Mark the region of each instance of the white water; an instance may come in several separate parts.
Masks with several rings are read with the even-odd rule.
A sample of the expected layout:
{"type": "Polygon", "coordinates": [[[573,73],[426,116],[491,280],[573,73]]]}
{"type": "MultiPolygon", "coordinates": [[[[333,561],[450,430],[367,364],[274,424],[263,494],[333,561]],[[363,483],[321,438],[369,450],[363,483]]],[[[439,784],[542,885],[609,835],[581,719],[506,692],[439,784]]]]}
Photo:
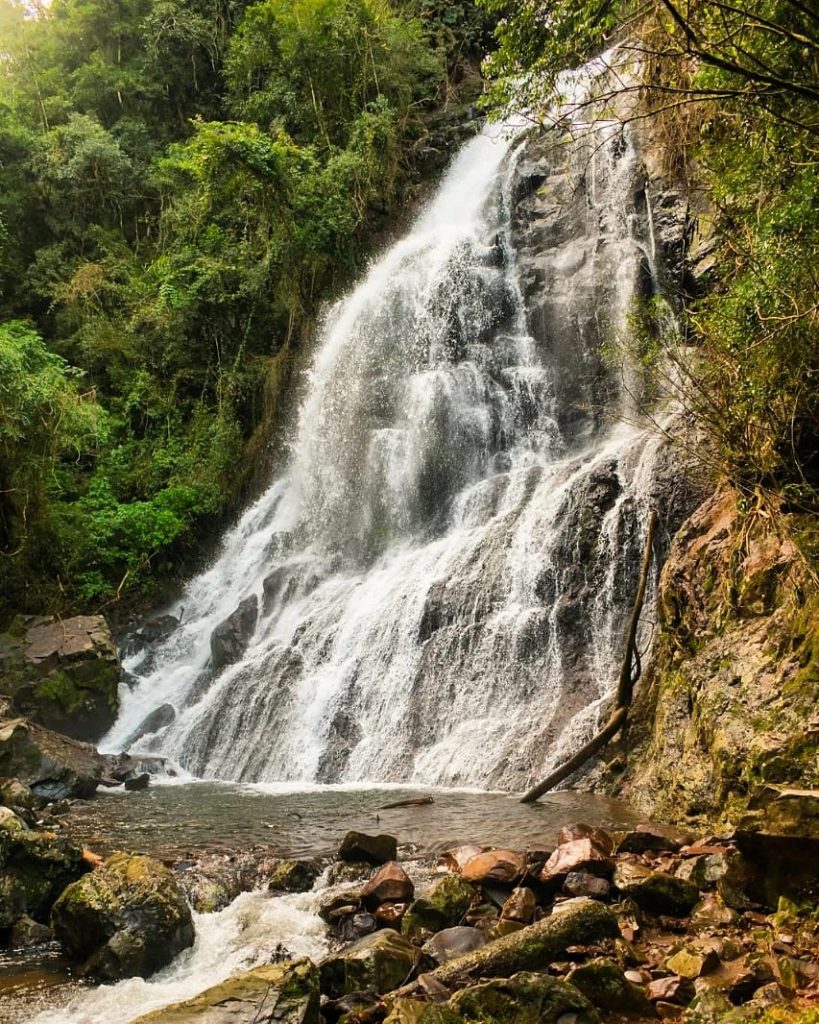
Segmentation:
{"type": "MultiPolygon", "coordinates": [[[[122,714],[104,744],[118,750],[153,709],[169,702],[177,711],[173,724],[139,741],[138,749],[165,754],[197,776],[254,781],[384,782],[521,787],[587,735],[613,685],[626,612],[637,568],[659,442],[637,427],[613,424],[628,398],[600,364],[599,347],[624,329],[651,242],[633,204],[638,163],[632,143],[612,127],[549,158],[544,174],[556,191],[553,244],[543,228],[534,254],[517,251],[528,231],[519,185],[529,151],[510,129],[490,128],[463,148],[434,198],[410,231],[327,316],[305,390],[288,467],[227,535],[217,561],[185,589],[183,625],[154,651],[148,667],[130,661],[138,683],[122,693],[122,714]],[[252,594],[261,612],[242,660],[213,676],[209,669],[211,631],[252,594]],[[532,267],[546,283],[532,288],[532,267]]],[[[573,78],[573,88],[588,87],[589,73],[573,78]]]]}

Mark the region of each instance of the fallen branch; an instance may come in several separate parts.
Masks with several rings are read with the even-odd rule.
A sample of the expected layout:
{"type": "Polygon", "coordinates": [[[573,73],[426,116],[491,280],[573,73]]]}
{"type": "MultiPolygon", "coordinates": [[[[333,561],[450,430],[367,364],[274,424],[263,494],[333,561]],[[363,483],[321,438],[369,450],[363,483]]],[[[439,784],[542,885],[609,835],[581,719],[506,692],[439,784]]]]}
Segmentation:
{"type": "Polygon", "coordinates": [[[522,804],[533,802],[572,774],[603,748],[624,726],[632,700],[634,687],[641,676],[641,662],[637,642],[637,634],[649,576],[657,518],[656,512],[652,510],[649,517],[642,563],[637,591],[632,610],[618,682],[615,708],[602,730],[585,745],[544,780],[527,791],[521,799],[522,804]]]}
{"type": "Polygon", "coordinates": [[[423,806],[433,804],[435,800],[430,796],[420,796],[418,797],[410,798],[383,805],[377,809],[382,810],[401,808],[416,806],[423,806]]]}

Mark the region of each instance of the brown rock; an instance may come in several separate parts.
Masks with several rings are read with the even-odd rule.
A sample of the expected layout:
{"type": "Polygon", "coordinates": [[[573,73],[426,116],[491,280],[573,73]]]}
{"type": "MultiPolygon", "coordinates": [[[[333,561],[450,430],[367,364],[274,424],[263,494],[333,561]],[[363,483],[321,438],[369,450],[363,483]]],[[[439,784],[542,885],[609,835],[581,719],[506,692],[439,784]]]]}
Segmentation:
{"type": "Polygon", "coordinates": [[[441,854],[438,859],[438,863],[442,866],[453,872],[460,873],[466,864],[472,859],[484,852],[482,847],[472,844],[467,844],[456,847],[441,854]]]}
{"type": "Polygon", "coordinates": [[[739,919],[738,913],[724,904],[720,897],[708,895],[699,901],[693,908],[690,921],[690,927],[695,931],[706,931],[735,924],[739,919]]]}
{"type": "Polygon", "coordinates": [[[373,912],[374,916],[378,922],[389,927],[394,927],[400,929],[401,922],[410,904],[406,902],[383,902],[373,912]]]}
{"type": "Polygon", "coordinates": [[[573,840],[558,847],[546,863],[540,877],[542,882],[549,883],[564,880],[568,874],[582,872],[598,875],[609,875],[613,870],[614,864],[608,853],[589,837],[573,840]]]}
{"type": "Polygon", "coordinates": [[[470,859],[464,866],[461,872],[462,878],[466,881],[477,884],[494,883],[502,883],[511,884],[522,878],[526,870],[526,863],[522,856],[514,851],[499,849],[480,854],[470,859]]]}
{"type": "Polygon", "coordinates": [[[682,1006],[660,1000],[655,1003],[655,1009],[659,1017],[664,1020],[679,1020],[684,1010],[682,1006]]]}
{"type": "Polygon", "coordinates": [[[662,852],[666,851],[675,852],[693,840],[690,835],[670,826],[651,824],[640,824],[633,830],[625,833],[617,845],[617,853],[631,853],[662,852]]]}
{"type": "Polygon", "coordinates": [[[402,867],[396,861],[390,861],[378,870],[363,887],[361,891],[361,900],[369,910],[373,910],[383,903],[388,902],[395,902],[408,903],[414,898],[414,885],[402,867]]]}
{"type": "Polygon", "coordinates": [[[564,845],[578,839],[588,838],[607,853],[611,853],[614,847],[614,839],[606,830],[582,823],[577,823],[561,827],[557,837],[557,846],[564,845]]]}
{"type": "Polygon", "coordinates": [[[534,893],[526,887],[520,887],[514,889],[504,904],[501,913],[501,919],[527,924],[531,922],[534,916],[536,905],[536,899],[534,893]]]}
{"type": "Polygon", "coordinates": [[[605,879],[583,871],[581,872],[571,872],[567,875],[563,885],[564,891],[573,896],[588,896],[593,898],[604,899],[610,894],[611,884],[605,879]]]}
{"type": "Polygon", "coordinates": [[[689,979],[685,979],[676,975],[656,979],[648,984],[647,995],[650,1001],[671,1003],[686,1005],[690,1002],[695,993],[693,985],[689,979]]]}

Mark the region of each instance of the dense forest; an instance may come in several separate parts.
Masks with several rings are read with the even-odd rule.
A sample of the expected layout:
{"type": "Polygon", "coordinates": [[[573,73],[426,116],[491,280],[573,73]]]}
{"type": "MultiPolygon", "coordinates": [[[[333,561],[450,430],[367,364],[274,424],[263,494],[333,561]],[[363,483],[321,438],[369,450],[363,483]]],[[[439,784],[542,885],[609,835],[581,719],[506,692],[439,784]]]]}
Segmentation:
{"type": "Polygon", "coordinates": [[[50,5],[4,2],[0,30],[0,545],[6,611],[95,607],[152,590],[235,509],[266,465],[271,422],[288,392],[290,361],[318,309],[360,270],[389,213],[407,201],[428,170],[431,116],[475,95],[476,67],[485,44],[486,18],[474,6],[422,0],[159,0],[56,0],[50,5]]]}
{"type": "Polygon", "coordinates": [[[640,117],[653,116],[671,170],[708,191],[718,248],[708,293],[686,304],[684,341],[699,346],[699,358],[680,357],[660,321],[639,355],[659,372],[675,357],[686,400],[706,433],[701,459],[738,486],[751,510],[815,512],[819,467],[818,243],[819,15],[800,0],[653,2],[437,2],[433,0],[58,0],[43,6],[4,0],[0,25],[0,542],[5,612],[97,608],[154,593],[244,501],[268,466],[271,426],[292,388],[291,365],[324,301],[338,294],[362,266],[384,228],[430,172],[428,139],[435,116],[477,96],[480,58],[492,84],[485,107],[523,106],[537,117],[559,88],[559,73],[618,41],[643,68],[640,117]]]}

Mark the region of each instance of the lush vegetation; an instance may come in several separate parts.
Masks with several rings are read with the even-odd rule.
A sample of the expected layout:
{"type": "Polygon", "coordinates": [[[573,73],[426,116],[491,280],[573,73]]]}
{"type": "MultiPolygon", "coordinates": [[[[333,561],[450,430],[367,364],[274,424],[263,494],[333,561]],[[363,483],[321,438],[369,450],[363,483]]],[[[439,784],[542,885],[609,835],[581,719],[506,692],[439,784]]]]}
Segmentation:
{"type": "Polygon", "coordinates": [[[819,18],[814,4],[793,0],[697,0],[681,5],[672,0],[650,0],[649,4],[617,0],[522,0],[481,0],[488,10],[503,17],[498,27],[499,48],[490,62],[498,102],[524,102],[538,112],[559,89],[558,72],[620,43],[621,49],[608,60],[642,65],[638,118],[650,114],[655,139],[664,140],[671,166],[683,177],[694,164],[698,183],[705,181],[715,215],[716,251],[708,294],[693,303],[686,296],[687,338],[698,342],[698,359],[684,361],[684,396],[711,440],[702,453],[744,493],[749,504],[817,511],[819,482],[819,226],[819,18]]]}
{"type": "Polygon", "coordinates": [[[0,565],[6,610],[95,607],[154,588],[238,503],[265,459],[271,423],[288,390],[288,365],[318,306],[356,273],[373,233],[418,179],[429,112],[454,100],[470,63],[475,64],[485,42],[486,16],[469,3],[403,0],[58,0],[43,5],[2,0],[0,23],[0,565]]]}

